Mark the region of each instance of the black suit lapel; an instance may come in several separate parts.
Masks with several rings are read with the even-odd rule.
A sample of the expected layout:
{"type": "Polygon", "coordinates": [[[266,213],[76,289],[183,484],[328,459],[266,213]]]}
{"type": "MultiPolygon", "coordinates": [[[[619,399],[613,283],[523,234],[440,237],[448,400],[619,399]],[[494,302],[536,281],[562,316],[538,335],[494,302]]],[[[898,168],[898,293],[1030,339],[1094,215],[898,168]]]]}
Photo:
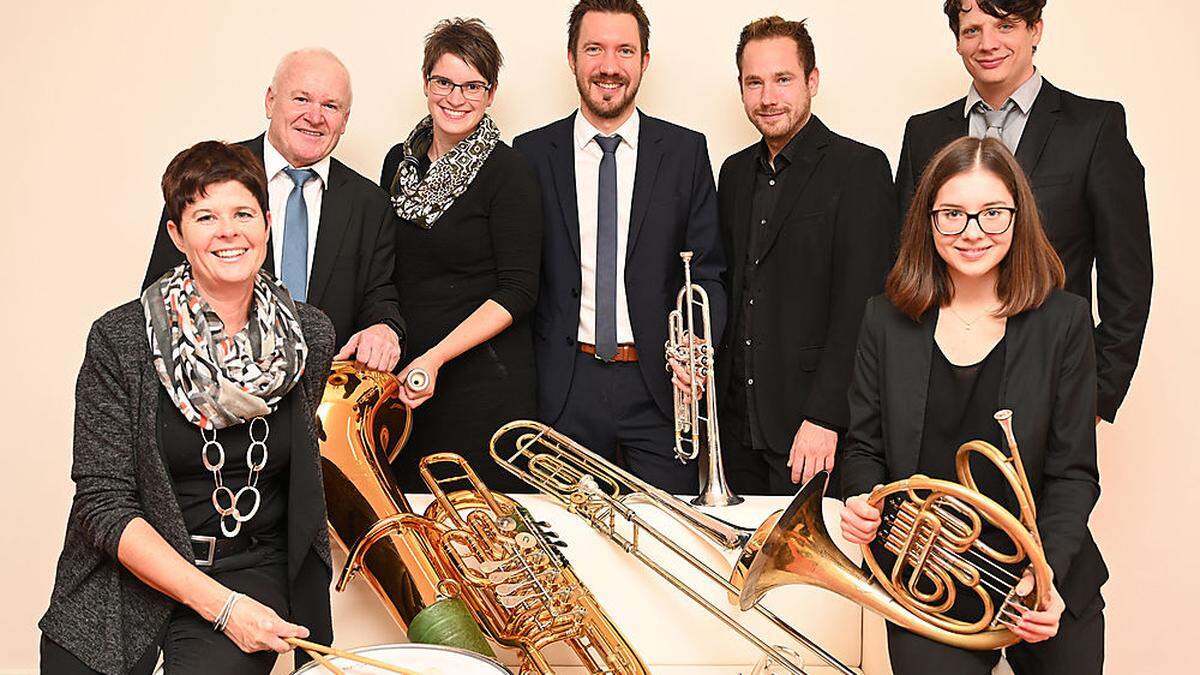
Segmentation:
{"type": "Polygon", "coordinates": [[[663,155],[661,144],[661,136],[655,124],[656,120],[647,116],[641,115],[634,184],[627,245],[626,260],[631,259],[653,193],[658,171],[663,155]]]}
{"type": "MultiPolygon", "coordinates": [[[[729,252],[730,256],[735,254],[744,260],[749,244],[750,228],[755,225],[751,223],[754,189],[757,170],[757,144],[747,152],[734,173],[736,182],[734,187],[735,203],[733,209],[733,220],[731,224],[734,240],[734,250],[729,252]]],[[[740,264],[740,260],[735,260],[731,257],[729,261],[731,265],[740,264]]],[[[740,273],[735,279],[735,284],[739,283],[741,276],[740,273]]]]}
{"type": "Polygon", "coordinates": [[[889,357],[896,362],[894,372],[887,375],[905,384],[902,395],[888,400],[894,409],[890,415],[897,431],[894,455],[897,462],[893,476],[911,476],[917,471],[922,441],[935,330],[940,311],[935,308],[926,313],[919,324],[910,324],[905,317],[905,330],[898,332],[888,349],[889,357]]]}
{"type": "Polygon", "coordinates": [[[329,282],[336,260],[345,241],[351,238],[349,216],[351,209],[347,192],[343,187],[349,170],[336,160],[332,160],[329,173],[329,183],[322,196],[321,206],[313,261],[308,284],[307,303],[320,307],[324,292],[329,282]]]}
{"type": "Polygon", "coordinates": [[[807,185],[824,155],[824,149],[828,143],[829,130],[814,116],[808,121],[809,128],[800,132],[806,134],[799,147],[795,164],[787,169],[784,175],[784,188],[768,220],[758,251],[754,253],[755,257],[765,257],[772,247],[788,216],[796,206],[807,185]]]}
{"type": "Polygon", "coordinates": [[[1016,158],[1028,177],[1032,175],[1039,161],[1046,142],[1057,121],[1061,100],[1061,91],[1047,81],[1043,81],[1042,87],[1032,107],[1015,154],[1016,158]]]}
{"type": "Polygon", "coordinates": [[[559,128],[555,138],[551,142],[550,160],[555,188],[562,213],[563,222],[568,231],[568,237],[577,260],[580,260],[580,231],[576,185],[573,132],[574,114],[559,122],[559,128]]]}

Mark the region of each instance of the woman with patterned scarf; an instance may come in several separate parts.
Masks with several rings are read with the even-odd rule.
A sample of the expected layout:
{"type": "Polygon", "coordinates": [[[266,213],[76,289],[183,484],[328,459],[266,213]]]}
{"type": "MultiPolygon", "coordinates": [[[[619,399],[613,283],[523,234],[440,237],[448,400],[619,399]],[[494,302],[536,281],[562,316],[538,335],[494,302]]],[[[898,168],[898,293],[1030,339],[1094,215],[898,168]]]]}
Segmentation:
{"type": "Polygon", "coordinates": [[[331,571],[314,415],[330,365],[334,336],[330,321],[316,309],[292,301],[286,289],[261,267],[266,254],[270,219],[263,167],[249,149],[209,140],[179,153],[168,166],[162,181],[170,235],[187,260],[152,284],[140,299],[111,310],[93,324],[77,384],[72,478],[77,486],[49,608],[40,624],[42,673],[150,674],[161,651],[167,673],[270,673],[279,652],[289,651],[288,636],[332,642],[328,587],[331,571]]]}
{"type": "Polygon", "coordinates": [[[404,141],[391,149],[384,163],[381,184],[389,191],[398,216],[394,280],[408,324],[407,349],[401,379],[417,368],[429,374],[427,386],[418,391],[402,387],[401,398],[416,410],[412,435],[393,469],[405,489],[425,489],[415,470],[420,458],[435,451],[454,451],[463,455],[491,488],[506,491],[528,490],[491,460],[486,450],[491,435],[503,422],[536,415],[536,383],[530,315],[536,299],[540,264],[541,210],[538,184],[522,158],[499,139],[500,131],[485,110],[494,102],[502,57],[492,36],[478,19],[455,19],[439,23],[426,39],[423,67],[424,89],[429,112],[404,141]]]}

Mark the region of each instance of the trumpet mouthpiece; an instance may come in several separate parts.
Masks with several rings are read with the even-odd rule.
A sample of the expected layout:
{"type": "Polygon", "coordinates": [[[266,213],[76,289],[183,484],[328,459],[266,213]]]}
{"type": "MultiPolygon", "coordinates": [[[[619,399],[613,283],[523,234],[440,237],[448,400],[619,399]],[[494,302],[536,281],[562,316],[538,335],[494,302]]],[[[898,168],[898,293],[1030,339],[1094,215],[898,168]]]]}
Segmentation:
{"type": "Polygon", "coordinates": [[[693,251],[682,251],[679,255],[684,262],[689,262],[693,256],[693,251]]]}
{"type": "Polygon", "coordinates": [[[1011,419],[1014,413],[1009,409],[1003,409],[998,411],[994,415],[994,419],[998,422],[1003,422],[1011,419]]]}

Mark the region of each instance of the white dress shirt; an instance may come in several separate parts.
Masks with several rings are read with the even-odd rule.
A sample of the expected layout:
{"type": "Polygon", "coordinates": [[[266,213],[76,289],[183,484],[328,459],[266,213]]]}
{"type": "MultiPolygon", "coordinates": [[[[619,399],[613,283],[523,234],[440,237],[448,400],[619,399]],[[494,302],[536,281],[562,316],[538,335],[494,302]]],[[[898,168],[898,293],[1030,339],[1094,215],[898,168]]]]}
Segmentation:
{"type": "MultiPolygon", "coordinates": [[[[284,170],[289,166],[287,161],[271,143],[268,136],[264,135],[264,163],[268,184],[268,201],[272,217],[271,234],[275,274],[278,278],[282,273],[282,262],[287,200],[295,184],[284,170]]],[[[327,156],[314,165],[294,168],[310,168],[316,172],[317,179],[308,181],[302,189],[308,213],[307,262],[307,272],[310,279],[319,224],[323,192],[328,182],[331,159],[327,156]]]]}
{"type": "MultiPolygon", "coordinates": [[[[578,216],[580,229],[581,293],[579,325],[577,338],[579,342],[595,344],[595,303],[598,205],[598,175],[603,152],[593,137],[603,134],[584,118],[582,112],[576,112],[574,124],[574,159],[578,216]]],[[[629,314],[624,280],[626,256],[637,156],[638,135],[640,123],[639,113],[636,109],[615,133],[622,139],[615,153],[617,177],[617,279],[616,315],[618,344],[633,343],[634,339],[629,314]]]]}

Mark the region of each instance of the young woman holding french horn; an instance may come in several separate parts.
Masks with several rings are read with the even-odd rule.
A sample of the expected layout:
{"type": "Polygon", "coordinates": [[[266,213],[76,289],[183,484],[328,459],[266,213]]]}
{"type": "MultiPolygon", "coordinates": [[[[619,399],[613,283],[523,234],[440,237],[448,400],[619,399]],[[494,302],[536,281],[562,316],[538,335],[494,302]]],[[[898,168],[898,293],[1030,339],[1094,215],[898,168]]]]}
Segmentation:
{"type": "MultiPolygon", "coordinates": [[[[1049,601],[1036,610],[1006,601],[997,616],[1022,640],[1007,649],[1007,658],[1017,675],[1049,673],[1101,673],[1103,658],[1103,602],[1099,590],[1108,573],[1086,524],[1099,493],[1095,435],[1096,378],[1091,314],[1086,301],[1063,291],[1063,268],[1043,230],[1029,182],[1010,152],[996,139],[961,138],[948,145],[928,163],[903,226],[897,263],[887,278],[886,293],[869,301],[863,320],[850,392],[850,429],[842,463],[844,494],[849,495],[840,525],[845,539],[879,548],[879,534],[894,522],[867,498],[873,487],[917,474],[956,481],[955,452],[965,442],[980,438],[1002,449],[1008,444],[993,416],[999,408],[1011,409],[1013,430],[1037,513],[1035,525],[1054,578],[1049,601]]],[[[972,651],[935,642],[889,623],[888,646],[895,674],[938,672],[990,674],[1000,651],[972,651]]],[[[1007,506],[1017,498],[994,467],[971,465],[979,491],[1007,506]]],[[[981,601],[967,592],[949,597],[950,614],[978,612],[981,601]]],[[[1028,572],[997,569],[1019,597],[1033,587],[1028,572]]],[[[1000,534],[985,523],[980,541],[992,544],[1000,534]]]]}

